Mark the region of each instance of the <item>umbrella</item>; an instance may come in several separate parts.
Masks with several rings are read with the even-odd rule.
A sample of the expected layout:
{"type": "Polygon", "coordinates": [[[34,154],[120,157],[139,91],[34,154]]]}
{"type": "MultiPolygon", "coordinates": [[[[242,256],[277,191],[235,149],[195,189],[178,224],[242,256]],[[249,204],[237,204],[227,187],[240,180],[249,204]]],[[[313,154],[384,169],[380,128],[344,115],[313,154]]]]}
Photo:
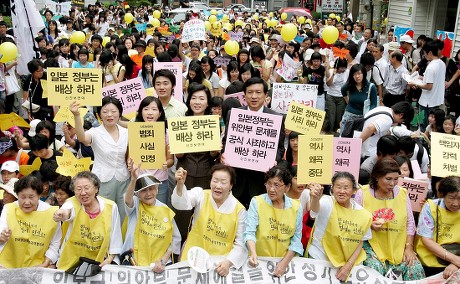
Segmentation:
{"type": "Polygon", "coordinates": [[[0,114],[0,128],[2,131],[7,130],[12,127],[15,126],[27,128],[30,128],[30,125],[20,116],[13,112],[9,114],[0,114]]]}
{"type": "MultiPolygon", "coordinates": [[[[283,9],[284,14],[285,13],[292,14],[296,16],[302,16],[306,17],[310,19],[312,19],[312,15],[311,14],[307,9],[297,8],[287,8],[283,9]]],[[[288,17],[289,19],[289,14],[288,17]]]]}

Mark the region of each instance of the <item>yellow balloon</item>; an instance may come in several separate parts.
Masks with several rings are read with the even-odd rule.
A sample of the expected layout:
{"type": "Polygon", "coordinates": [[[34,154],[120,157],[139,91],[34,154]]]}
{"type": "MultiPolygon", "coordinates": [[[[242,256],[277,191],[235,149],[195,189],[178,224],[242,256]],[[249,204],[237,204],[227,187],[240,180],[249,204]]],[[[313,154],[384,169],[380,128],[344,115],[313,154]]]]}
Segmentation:
{"type": "Polygon", "coordinates": [[[211,23],[208,21],[206,21],[204,22],[205,26],[205,30],[208,31],[211,29],[211,23]]]}
{"type": "Polygon", "coordinates": [[[281,16],[281,18],[283,21],[287,19],[288,16],[287,13],[282,13],[281,16]]]}
{"type": "Polygon", "coordinates": [[[336,15],[336,21],[339,22],[341,21],[341,17],[338,15],[336,15]]]}
{"type": "Polygon", "coordinates": [[[274,15],[273,11],[272,13],[271,11],[269,14],[270,17],[273,17],[274,15]]]}
{"type": "Polygon", "coordinates": [[[211,15],[216,15],[217,13],[217,11],[213,9],[212,11],[211,9],[211,15]]]}
{"type": "Polygon", "coordinates": [[[311,19],[306,19],[306,21],[304,22],[311,24],[312,23],[311,19]]]}
{"type": "Polygon", "coordinates": [[[244,23],[242,20],[237,20],[235,23],[235,27],[239,26],[243,27],[244,23]]]}
{"type": "Polygon", "coordinates": [[[9,42],[5,42],[0,45],[0,55],[2,55],[0,59],[1,64],[2,63],[6,63],[12,61],[16,59],[18,55],[18,51],[17,46],[13,43],[9,42]]]}
{"type": "Polygon", "coordinates": [[[254,14],[253,17],[254,20],[258,21],[259,19],[259,15],[258,14],[254,14]]]}
{"type": "Polygon", "coordinates": [[[284,25],[281,30],[281,35],[282,39],[286,42],[288,42],[294,39],[297,35],[297,29],[296,25],[292,23],[287,23],[289,24],[284,25]]]}
{"type": "Polygon", "coordinates": [[[228,21],[229,19],[228,20],[228,15],[226,14],[225,13],[222,17],[222,21],[228,21]]]}
{"type": "Polygon", "coordinates": [[[124,16],[124,18],[125,22],[129,24],[133,22],[134,18],[134,16],[130,13],[126,13],[124,16]]]}
{"type": "Polygon", "coordinates": [[[306,20],[304,16],[302,16],[298,18],[298,22],[301,24],[304,24],[306,20]]]}
{"type": "Polygon", "coordinates": [[[333,13],[330,13],[329,16],[329,18],[333,19],[334,18],[337,16],[333,13]]]}
{"type": "Polygon", "coordinates": [[[278,23],[278,20],[274,19],[272,19],[271,21],[270,19],[270,24],[268,24],[272,27],[276,27],[278,23]]]}
{"type": "Polygon", "coordinates": [[[80,31],[75,31],[71,34],[70,39],[70,43],[74,43],[83,44],[85,41],[86,37],[84,32],[80,31]]]}
{"type": "Polygon", "coordinates": [[[102,46],[105,47],[108,42],[110,42],[110,37],[106,37],[108,36],[104,37],[102,42],[102,46]]]}
{"type": "Polygon", "coordinates": [[[152,23],[153,27],[157,28],[155,27],[160,27],[160,22],[157,18],[153,18],[150,22],[151,25],[152,23]]]}
{"type": "Polygon", "coordinates": [[[228,55],[233,56],[237,54],[238,54],[240,47],[238,42],[234,40],[230,40],[225,43],[224,48],[225,51],[228,55]]]}
{"type": "Polygon", "coordinates": [[[159,10],[155,10],[153,13],[154,18],[159,19],[161,16],[161,12],[159,10]]]}
{"type": "Polygon", "coordinates": [[[221,23],[219,22],[214,22],[212,25],[213,28],[215,29],[219,29],[221,27],[221,23]]]}
{"type": "Polygon", "coordinates": [[[339,32],[337,28],[333,26],[328,26],[324,28],[322,32],[322,37],[325,43],[328,44],[333,44],[339,37],[339,32]]]}
{"type": "Polygon", "coordinates": [[[230,23],[224,23],[223,26],[223,28],[227,30],[227,31],[231,31],[233,28],[232,24],[230,23]]]}
{"type": "Polygon", "coordinates": [[[212,24],[217,21],[217,17],[214,15],[210,15],[208,19],[208,21],[212,24]]]}

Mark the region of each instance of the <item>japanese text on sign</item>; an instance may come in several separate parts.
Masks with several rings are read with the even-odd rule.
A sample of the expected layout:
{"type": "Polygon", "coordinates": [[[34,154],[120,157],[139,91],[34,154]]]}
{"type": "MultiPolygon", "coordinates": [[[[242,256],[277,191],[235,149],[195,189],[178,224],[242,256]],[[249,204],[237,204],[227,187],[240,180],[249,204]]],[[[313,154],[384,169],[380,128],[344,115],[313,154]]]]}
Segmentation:
{"type": "Polygon", "coordinates": [[[131,157],[136,165],[140,163],[142,164],[142,169],[161,169],[163,164],[166,160],[166,147],[165,126],[164,122],[128,122],[129,144],[129,152],[131,157]]]}
{"type": "Polygon", "coordinates": [[[318,87],[317,85],[305,84],[279,83],[274,83],[273,86],[272,99],[271,108],[276,111],[283,114],[287,113],[289,109],[290,103],[295,102],[299,103],[303,105],[308,106],[315,108],[317,99],[318,87]]]}
{"type": "Polygon", "coordinates": [[[188,153],[208,151],[218,151],[221,149],[220,130],[220,125],[219,116],[215,115],[207,115],[203,116],[180,117],[168,119],[168,125],[170,145],[170,152],[174,154],[181,153],[188,153]]]}
{"type": "Polygon", "coordinates": [[[47,79],[48,97],[48,101],[50,105],[62,106],[67,106],[74,101],[79,101],[81,105],[100,106],[102,101],[101,93],[102,85],[102,70],[94,68],[48,68],[47,71],[48,75],[47,79]]]}
{"type": "Polygon", "coordinates": [[[304,157],[303,159],[299,159],[298,164],[298,182],[301,184],[306,184],[310,182],[316,182],[320,184],[329,184],[332,177],[332,170],[333,136],[331,135],[314,136],[308,135],[300,135],[298,145],[299,157],[304,157]]]}
{"type": "Polygon", "coordinates": [[[432,133],[431,146],[431,173],[433,176],[444,177],[451,175],[460,176],[460,172],[458,159],[460,158],[460,136],[440,133],[436,132],[432,133]]]}
{"type": "Polygon", "coordinates": [[[254,112],[240,109],[232,109],[228,127],[226,142],[225,155],[229,165],[241,168],[247,168],[252,170],[265,172],[275,163],[282,120],[282,116],[270,114],[254,112]]]}
{"type": "Polygon", "coordinates": [[[301,103],[292,102],[289,107],[285,123],[287,129],[298,132],[304,134],[319,134],[321,130],[324,120],[325,116],[325,112],[320,110],[315,109],[311,107],[300,104],[301,103]]]}
{"type": "Polygon", "coordinates": [[[146,94],[145,90],[140,77],[126,81],[123,81],[114,85],[109,86],[102,88],[102,96],[104,97],[109,96],[117,98],[122,103],[123,109],[123,114],[127,114],[131,113],[136,112],[138,108],[141,101],[145,98],[146,94]]]}

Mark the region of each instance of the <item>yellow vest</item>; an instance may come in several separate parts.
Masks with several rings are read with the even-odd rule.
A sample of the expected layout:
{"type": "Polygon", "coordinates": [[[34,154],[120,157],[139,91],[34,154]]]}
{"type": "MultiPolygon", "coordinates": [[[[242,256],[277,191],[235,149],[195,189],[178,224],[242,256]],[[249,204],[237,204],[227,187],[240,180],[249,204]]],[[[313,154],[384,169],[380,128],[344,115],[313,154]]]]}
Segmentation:
{"type": "Polygon", "coordinates": [[[210,198],[212,198],[210,190],[204,190],[204,198],[202,207],[197,220],[190,231],[181,256],[181,261],[186,260],[188,251],[191,247],[196,246],[200,247],[207,251],[211,255],[226,256],[232,250],[238,225],[239,217],[238,215],[240,210],[244,208],[242,204],[239,201],[232,212],[228,214],[217,212],[212,206],[210,198]]]}
{"type": "Polygon", "coordinates": [[[43,263],[45,259],[45,255],[57,228],[57,223],[53,221],[53,214],[58,208],[53,206],[44,211],[35,211],[28,213],[23,212],[17,203],[11,203],[6,205],[7,215],[7,221],[8,227],[12,232],[10,239],[6,243],[0,255],[0,264],[7,268],[13,268],[32,267],[43,263]]]}
{"type": "Polygon", "coordinates": [[[403,261],[403,257],[407,235],[406,229],[407,225],[407,208],[406,204],[407,194],[405,188],[400,188],[398,195],[393,199],[381,200],[374,197],[370,192],[370,190],[363,190],[363,207],[372,213],[382,208],[392,208],[395,215],[394,219],[384,224],[381,230],[372,232],[372,238],[369,242],[376,255],[381,262],[389,261],[390,264],[399,264],[403,261]]]}
{"type": "MultiPolygon", "coordinates": [[[[436,233],[438,237],[437,243],[441,245],[445,244],[460,243],[460,212],[452,212],[446,209],[439,206],[432,200],[427,201],[430,205],[430,210],[434,220],[434,231],[433,240],[436,241],[436,233]],[[435,213],[438,209],[438,214],[435,213]],[[438,221],[436,216],[438,215],[438,221]],[[436,231],[439,229],[439,232],[436,231]]],[[[436,256],[424,246],[420,236],[416,236],[416,243],[415,248],[420,260],[423,265],[431,267],[445,267],[445,265],[440,264],[437,260],[436,256]]]]}
{"type": "Polygon", "coordinates": [[[258,211],[258,219],[259,223],[256,233],[256,252],[258,256],[273,257],[284,257],[284,256],[288,250],[291,240],[296,230],[296,222],[298,211],[300,208],[300,202],[296,200],[292,200],[292,208],[279,209],[275,208],[266,202],[263,195],[256,196],[258,211]]]}
{"type": "MultiPolygon", "coordinates": [[[[372,220],[372,215],[366,210],[357,210],[346,208],[340,205],[334,200],[334,204],[325,233],[321,241],[326,254],[328,257],[330,262],[336,267],[342,267],[348,260],[354,252],[371,226],[372,220]]],[[[364,249],[362,249],[354,264],[357,265],[366,259],[366,255],[364,249]]]]}
{"type": "Polygon", "coordinates": [[[139,266],[149,266],[150,263],[158,261],[166,252],[172,241],[174,212],[166,206],[149,206],[139,201],[138,218],[134,234],[134,257],[139,266]]]}
{"type": "Polygon", "coordinates": [[[102,262],[107,254],[110,242],[111,230],[113,201],[101,197],[105,203],[104,208],[96,218],[91,219],[75,196],[70,198],[75,210],[75,217],[73,220],[73,226],[68,239],[63,245],[62,253],[58,262],[58,269],[63,270],[67,270],[73,266],[79,259],[79,257],[85,257],[100,262],[102,262]]]}

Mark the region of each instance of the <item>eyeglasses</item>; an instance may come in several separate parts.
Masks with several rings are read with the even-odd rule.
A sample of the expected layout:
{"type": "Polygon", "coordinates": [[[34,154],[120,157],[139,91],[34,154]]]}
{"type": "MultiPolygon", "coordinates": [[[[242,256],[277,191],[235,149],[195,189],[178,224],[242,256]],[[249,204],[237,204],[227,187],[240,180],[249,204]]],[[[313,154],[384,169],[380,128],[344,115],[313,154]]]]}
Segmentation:
{"type": "Polygon", "coordinates": [[[94,186],[87,185],[85,186],[79,187],[75,187],[74,190],[75,193],[79,193],[83,191],[88,192],[88,191],[93,189],[96,187],[94,186]]]}
{"type": "Polygon", "coordinates": [[[267,189],[274,188],[276,190],[277,190],[284,186],[286,184],[276,183],[267,182],[264,184],[267,189]]]}

